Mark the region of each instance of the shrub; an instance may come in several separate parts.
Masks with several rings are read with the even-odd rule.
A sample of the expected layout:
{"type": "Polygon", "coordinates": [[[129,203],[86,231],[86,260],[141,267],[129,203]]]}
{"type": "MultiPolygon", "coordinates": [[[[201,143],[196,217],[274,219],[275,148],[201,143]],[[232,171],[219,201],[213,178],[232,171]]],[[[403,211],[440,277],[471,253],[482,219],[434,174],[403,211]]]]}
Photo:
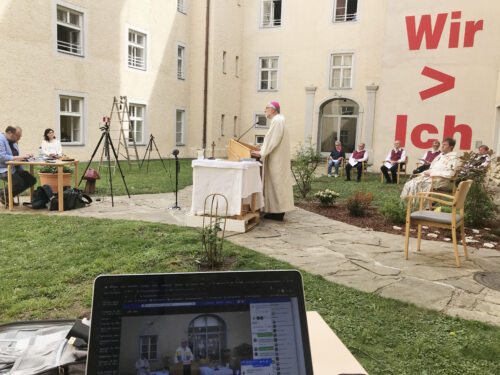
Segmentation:
{"type": "Polygon", "coordinates": [[[347,201],[347,207],[351,216],[361,217],[366,215],[366,212],[370,205],[373,199],[372,193],[356,192],[353,196],[349,197],[347,201]]]}
{"type": "Polygon", "coordinates": [[[340,194],[332,190],[326,189],[323,191],[319,191],[313,196],[316,198],[320,201],[321,205],[326,206],[332,206],[337,198],[341,195],[340,194]]]}
{"type": "Polygon", "coordinates": [[[311,191],[312,187],[312,182],[314,178],[314,173],[318,165],[322,159],[322,154],[312,147],[311,146],[307,147],[301,145],[296,152],[291,163],[291,168],[293,176],[296,182],[297,187],[302,198],[306,198],[311,191]]]}
{"type": "Polygon", "coordinates": [[[386,220],[392,223],[397,224],[401,224],[405,223],[406,219],[406,210],[405,203],[399,199],[393,199],[386,201],[380,209],[380,213],[384,216],[386,220]]]}
{"type": "MultiPolygon", "coordinates": [[[[50,166],[44,165],[46,166],[42,166],[39,170],[40,173],[49,173],[56,174],[58,171],[58,167],[56,166],[50,166]]],[[[63,173],[72,173],[73,171],[73,169],[66,165],[64,165],[63,168],[63,173]]]]}

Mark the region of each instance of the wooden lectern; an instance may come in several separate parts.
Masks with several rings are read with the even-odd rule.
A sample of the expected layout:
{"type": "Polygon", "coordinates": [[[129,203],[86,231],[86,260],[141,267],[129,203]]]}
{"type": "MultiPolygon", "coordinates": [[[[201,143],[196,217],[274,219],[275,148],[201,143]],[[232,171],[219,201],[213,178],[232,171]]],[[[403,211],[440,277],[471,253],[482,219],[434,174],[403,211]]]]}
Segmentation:
{"type": "Polygon", "coordinates": [[[240,159],[247,159],[251,158],[251,150],[258,151],[261,149],[259,147],[252,145],[233,139],[231,139],[229,143],[228,156],[228,160],[233,161],[240,161],[240,159]]]}

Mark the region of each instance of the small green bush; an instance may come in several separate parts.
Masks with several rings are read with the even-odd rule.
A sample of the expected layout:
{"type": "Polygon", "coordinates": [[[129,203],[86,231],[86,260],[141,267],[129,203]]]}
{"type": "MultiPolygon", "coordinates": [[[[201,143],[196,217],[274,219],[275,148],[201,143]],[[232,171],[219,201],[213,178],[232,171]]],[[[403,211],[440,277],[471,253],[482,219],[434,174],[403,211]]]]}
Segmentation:
{"type": "Polygon", "coordinates": [[[356,192],[353,196],[349,197],[346,205],[351,216],[361,217],[366,215],[366,212],[370,205],[373,199],[372,193],[356,192]]]}
{"type": "Polygon", "coordinates": [[[401,201],[400,199],[391,199],[386,201],[380,209],[380,212],[386,219],[388,221],[395,224],[404,224],[406,220],[406,210],[405,201],[401,201]]]}
{"type": "Polygon", "coordinates": [[[306,198],[312,189],[312,182],[314,178],[314,173],[318,165],[323,159],[321,153],[311,146],[307,147],[300,145],[295,154],[291,164],[291,168],[294,179],[295,179],[297,188],[302,198],[306,198]]]}
{"type": "Polygon", "coordinates": [[[468,193],[465,204],[465,223],[467,226],[478,227],[483,226],[493,219],[495,219],[496,207],[490,194],[481,183],[474,181],[468,193]]]}

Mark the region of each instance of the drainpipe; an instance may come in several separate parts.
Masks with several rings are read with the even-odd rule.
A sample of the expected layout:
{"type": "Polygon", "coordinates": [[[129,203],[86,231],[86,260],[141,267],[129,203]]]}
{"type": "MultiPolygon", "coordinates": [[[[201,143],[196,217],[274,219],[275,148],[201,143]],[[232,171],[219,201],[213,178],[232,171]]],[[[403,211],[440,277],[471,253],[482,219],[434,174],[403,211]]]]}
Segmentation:
{"type": "Polygon", "coordinates": [[[208,107],[207,109],[208,95],[208,71],[209,59],[208,61],[209,53],[209,39],[210,17],[210,0],[207,0],[206,9],[206,19],[205,42],[205,54],[204,77],[204,81],[203,114],[203,125],[202,148],[206,150],[207,144],[207,115],[208,107]]]}

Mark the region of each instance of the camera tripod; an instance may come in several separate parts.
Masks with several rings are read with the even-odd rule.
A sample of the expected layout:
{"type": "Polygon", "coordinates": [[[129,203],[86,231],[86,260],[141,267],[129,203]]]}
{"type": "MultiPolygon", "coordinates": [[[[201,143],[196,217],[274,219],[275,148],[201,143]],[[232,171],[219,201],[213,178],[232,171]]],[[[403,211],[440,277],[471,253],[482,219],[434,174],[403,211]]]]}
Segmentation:
{"type": "Polygon", "coordinates": [[[80,185],[87,170],[92,162],[94,157],[104,139],[104,152],[107,158],[109,180],[111,197],[112,207],[114,207],[113,185],[112,182],[111,161],[110,156],[110,146],[112,151],[117,165],[128,196],[130,199],[130,194],[120,165],[116,151],[109,133],[109,122],[106,122],[104,126],[100,127],[102,133],[99,141],[93,152],[91,157],[83,173],[78,185],[80,185]]]}
{"type": "Polygon", "coordinates": [[[151,153],[154,145],[154,147],[164,168],[167,173],[170,173],[167,169],[161,156],[155,141],[154,137],[151,133],[150,138],[150,139],[148,144],[143,158],[139,168],[141,170],[143,165],[147,155],[147,158],[148,156],[146,170],[148,173],[149,169],[149,164],[151,153]]]}

